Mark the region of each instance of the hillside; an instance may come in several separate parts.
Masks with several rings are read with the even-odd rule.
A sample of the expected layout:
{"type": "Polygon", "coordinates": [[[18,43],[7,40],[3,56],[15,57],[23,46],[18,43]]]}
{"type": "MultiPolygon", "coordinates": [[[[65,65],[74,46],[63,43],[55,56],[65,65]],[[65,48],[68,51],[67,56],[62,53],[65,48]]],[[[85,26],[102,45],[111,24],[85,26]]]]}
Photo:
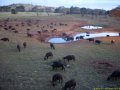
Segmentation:
{"type": "Polygon", "coordinates": [[[51,12],[54,11],[55,8],[53,7],[46,6],[36,5],[28,4],[16,3],[18,4],[13,4],[5,6],[0,6],[0,12],[8,12],[12,10],[10,9],[17,9],[17,11],[23,11],[21,12],[26,11],[36,11],[37,10],[42,11],[46,10],[51,12]]]}
{"type": "Polygon", "coordinates": [[[120,17],[120,6],[110,11],[110,15],[116,17],[120,17]]]}

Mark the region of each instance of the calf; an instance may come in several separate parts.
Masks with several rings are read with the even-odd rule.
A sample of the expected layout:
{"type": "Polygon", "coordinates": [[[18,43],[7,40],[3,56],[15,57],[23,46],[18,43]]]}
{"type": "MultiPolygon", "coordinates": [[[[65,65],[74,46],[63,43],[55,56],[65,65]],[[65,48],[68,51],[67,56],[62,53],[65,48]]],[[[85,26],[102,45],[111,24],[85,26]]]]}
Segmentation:
{"type": "Polygon", "coordinates": [[[115,40],[111,40],[111,44],[114,44],[115,42],[115,40]]]}
{"type": "Polygon", "coordinates": [[[62,89],[63,90],[74,90],[76,86],[76,81],[74,79],[70,79],[72,80],[67,81],[62,89]]]}
{"type": "Polygon", "coordinates": [[[1,38],[2,41],[9,41],[9,38],[8,38],[4,37],[6,38],[1,38]]]}
{"type": "Polygon", "coordinates": [[[75,56],[73,55],[68,55],[62,58],[68,60],[69,63],[70,60],[74,60],[75,62],[75,56]]]}
{"type": "Polygon", "coordinates": [[[65,68],[63,64],[59,61],[54,61],[52,65],[52,69],[55,70],[53,69],[62,68],[60,69],[65,70],[65,68]]]}
{"type": "Polygon", "coordinates": [[[44,60],[48,59],[49,57],[53,57],[53,53],[51,52],[47,52],[44,58],[44,60]]]}
{"type": "Polygon", "coordinates": [[[52,84],[53,86],[57,85],[57,81],[59,81],[59,83],[62,83],[63,82],[63,78],[61,74],[59,73],[57,73],[53,75],[52,80],[52,84]]]}
{"type": "Polygon", "coordinates": [[[116,79],[120,78],[120,71],[118,70],[114,70],[116,71],[112,72],[112,74],[108,76],[107,81],[111,80],[112,79],[116,79]]]}

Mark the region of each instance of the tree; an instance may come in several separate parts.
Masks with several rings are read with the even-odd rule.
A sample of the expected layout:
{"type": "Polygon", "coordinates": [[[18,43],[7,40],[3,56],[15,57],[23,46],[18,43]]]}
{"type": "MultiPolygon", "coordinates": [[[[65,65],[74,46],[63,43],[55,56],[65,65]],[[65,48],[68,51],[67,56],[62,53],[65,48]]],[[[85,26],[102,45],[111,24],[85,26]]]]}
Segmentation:
{"type": "Polygon", "coordinates": [[[80,14],[80,8],[78,7],[72,7],[74,6],[70,7],[70,14],[80,14]]]}
{"type": "Polygon", "coordinates": [[[24,12],[25,10],[24,6],[22,4],[21,6],[17,6],[16,9],[16,11],[20,12],[24,12]]]}
{"type": "Polygon", "coordinates": [[[17,13],[16,9],[11,9],[11,14],[17,14],[17,13]]]}
{"type": "Polygon", "coordinates": [[[0,6],[0,12],[9,12],[10,11],[10,7],[8,6],[0,6]]]}
{"type": "Polygon", "coordinates": [[[87,9],[86,8],[80,8],[80,12],[83,17],[86,13],[87,11],[87,9]]]}

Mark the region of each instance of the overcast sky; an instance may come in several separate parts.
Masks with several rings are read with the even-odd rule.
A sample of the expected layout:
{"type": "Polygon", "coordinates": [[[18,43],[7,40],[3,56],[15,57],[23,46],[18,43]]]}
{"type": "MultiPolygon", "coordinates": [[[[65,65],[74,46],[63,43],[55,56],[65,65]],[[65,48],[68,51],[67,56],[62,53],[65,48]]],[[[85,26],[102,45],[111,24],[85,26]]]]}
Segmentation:
{"type": "Polygon", "coordinates": [[[120,0],[0,0],[0,6],[7,5],[15,3],[23,3],[28,4],[39,5],[52,6],[56,7],[61,6],[69,7],[74,6],[81,7],[92,8],[92,9],[96,8],[109,10],[116,7],[120,5],[120,0]]]}

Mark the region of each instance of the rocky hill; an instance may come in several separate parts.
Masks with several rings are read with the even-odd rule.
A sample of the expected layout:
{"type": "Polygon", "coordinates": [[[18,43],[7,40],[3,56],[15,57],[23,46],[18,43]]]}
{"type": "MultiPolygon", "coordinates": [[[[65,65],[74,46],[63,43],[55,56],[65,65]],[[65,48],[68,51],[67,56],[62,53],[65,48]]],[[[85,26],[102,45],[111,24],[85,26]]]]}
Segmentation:
{"type": "Polygon", "coordinates": [[[116,17],[120,17],[120,6],[118,6],[118,7],[110,11],[110,16],[116,17]]]}

